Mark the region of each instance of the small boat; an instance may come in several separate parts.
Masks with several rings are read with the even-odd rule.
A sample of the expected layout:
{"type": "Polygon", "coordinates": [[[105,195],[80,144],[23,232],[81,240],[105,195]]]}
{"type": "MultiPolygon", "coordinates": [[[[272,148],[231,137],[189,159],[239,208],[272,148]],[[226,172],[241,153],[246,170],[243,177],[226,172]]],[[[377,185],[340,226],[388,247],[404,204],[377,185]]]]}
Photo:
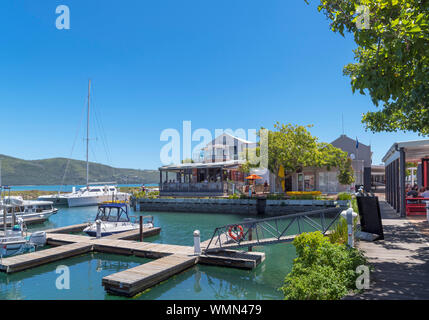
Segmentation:
{"type": "MultiPolygon", "coordinates": [[[[112,201],[110,202],[106,202],[99,205],[97,215],[94,222],[89,226],[83,230],[87,234],[92,237],[97,237],[97,221],[100,221],[101,233],[101,237],[107,236],[115,234],[139,229],[140,227],[139,223],[133,222],[130,218],[128,214],[128,205],[126,202],[116,201],[112,201]]],[[[143,224],[143,228],[154,228],[153,220],[153,216],[147,216],[143,218],[149,219],[149,222],[143,224]]]]}
{"type": "Polygon", "coordinates": [[[128,201],[130,197],[129,193],[120,192],[115,185],[99,185],[93,184],[81,188],[77,190],[73,187],[73,191],[71,193],[67,193],[51,195],[43,195],[38,197],[38,200],[43,201],[50,201],[57,205],[64,205],[70,207],[95,206],[103,202],[108,201],[113,199],[123,201],[128,201]]]}
{"type": "Polygon", "coordinates": [[[67,196],[67,202],[69,207],[94,206],[110,200],[129,201],[129,193],[119,192],[114,185],[105,185],[103,186],[89,186],[82,188],[77,192],[73,194],[67,196]]]}
{"type": "MultiPolygon", "coordinates": [[[[19,196],[7,196],[2,199],[3,208],[6,212],[6,222],[9,223],[13,222],[12,215],[13,213],[18,219],[22,218],[24,222],[30,219],[35,218],[40,218],[46,220],[52,215],[57,213],[58,209],[53,207],[53,203],[48,201],[30,200],[23,200],[23,198],[19,196]]],[[[3,224],[4,219],[2,214],[0,217],[0,224],[3,224]]]]}
{"type": "MultiPolygon", "coordinates": [[[[43,231],[39,231],[27,236],[26,231],[25,222],[19,217],[18,223],[9,229],[4,224],[3,231],[0,231],[0,256],[1,258],[24,253],[36,250],[36,248],[46,245],[46,233],[43,231]]],[[[1,214],[5,215],[3,208],[0,211],[1,214]]]]}

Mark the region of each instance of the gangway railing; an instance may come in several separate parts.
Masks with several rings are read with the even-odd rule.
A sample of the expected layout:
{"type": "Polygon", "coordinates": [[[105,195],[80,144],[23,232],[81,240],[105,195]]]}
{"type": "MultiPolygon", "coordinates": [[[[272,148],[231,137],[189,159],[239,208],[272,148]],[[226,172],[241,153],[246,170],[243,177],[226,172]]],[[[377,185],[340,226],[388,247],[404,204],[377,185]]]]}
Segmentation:
{"type": "Polygon", "coordinates": [[[340,216],[342,209],[338,207],[334,208],[324,209],[300,213],[281,216],[255,220],[248,219],[240,223],[226,225],[215,229],[211,238],[207,245],[203,251],[205,252],[244,247],[249,247],[273,244],[293,241],[296,236],[304,232],[319,231],[325,235],[331,228],[340,216]]]}

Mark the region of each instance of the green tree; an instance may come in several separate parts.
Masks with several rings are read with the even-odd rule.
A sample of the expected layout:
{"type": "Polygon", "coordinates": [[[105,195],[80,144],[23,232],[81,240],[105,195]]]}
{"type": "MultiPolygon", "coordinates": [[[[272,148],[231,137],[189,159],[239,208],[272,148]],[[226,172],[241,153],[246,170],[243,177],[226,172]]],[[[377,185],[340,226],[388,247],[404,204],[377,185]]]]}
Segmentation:
{"type": "MultiPolygon", "coordinates": [[[[319,143],[317,137],[312,136],[308,129],[312,127],[311,125],[307,126],[301,126],[289,124],[280,124],[278,121],[274,126],[275,131],[268,130],[268,169],[273,173],[277,175],[281,166],[285,169],[285,176],[287,177],[305,167],[326,167],[329,171],[332,167],[336,167],[339,171],[339,182],[343,184],[351,184],[354,180],[354,173],[351,165],[351,161],[348,157],[347,153],[327,143],[319,143]]],[[[247,169],[258,166],[256,161],[249,161],[243,166],[247,169]],[[249,162],[254,164],[250,166],[249,162]]],[[[260,156],[259,146],[256,152],[248,152],[247,155],[252,155],[260,156]]]]}
{"type": "Polygon", "coordinates": [[[352,33],[358,48],[354,50],[356,63],[345,65],[344,74],[350,77],[353,92],[357,91],[363,94],[369,94],[373,102],[380,110],[365,113],[362,120],[368,130],[375,132],[386,131],[390,132],[399,130],[416,132],[425,135],[429,134],[429,1],[425,0],[320,0],[319,11],[323,12],[330,21],[331,30],[344,36],[344,32],[352,33]],[[369,28],[358,27],[357,23],[364,17],[363,11],[358,8],[362,5],[366,6],[369,20],[369,28]]]}

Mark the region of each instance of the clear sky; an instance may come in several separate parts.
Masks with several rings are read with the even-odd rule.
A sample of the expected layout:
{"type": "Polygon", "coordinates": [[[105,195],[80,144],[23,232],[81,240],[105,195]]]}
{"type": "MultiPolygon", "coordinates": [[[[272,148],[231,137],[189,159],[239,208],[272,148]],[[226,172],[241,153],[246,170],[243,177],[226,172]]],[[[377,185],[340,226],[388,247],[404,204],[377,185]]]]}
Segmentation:
{"type": "Polygon", "coordinates": [[[328,21],[316,8],[317,1],[308,7],[303,0],[120,0],[2,0],[0,6],[0,97],[1,123],[0,153],[26,159],[61,157],[85,158],[83,110],[85,105],[89,77],[93,82],[93,107],[98,116],[92,115],[90,160],[119,167],[154,169],[160,166],[161,132],[169,127],[181,131],[183,121],[192,120],[192,129],[233,129],[271,128],[277,122],[315,125],[310,131],[322,141],[331,142],[342,133],[342,114],[346,135],[373,146],[373,162],[377,165],[393,142],[420,138],[414,133],[368,133],[360,122],[362,113],[375,109],[368,97],[352,93],[349,79],[341,74],[343,66],[353,60],[354,43],[351,37],[344,38],[330,31],[328,21]],[[70,9],[70,30],[58,30],[55,25],[57,15],[55,10],[58,5],[67,5],[70,9]],[[111,155],[105,153],[105,140],[111,155]],[[77,134],[76,145],[71,151],[77,134]]]}

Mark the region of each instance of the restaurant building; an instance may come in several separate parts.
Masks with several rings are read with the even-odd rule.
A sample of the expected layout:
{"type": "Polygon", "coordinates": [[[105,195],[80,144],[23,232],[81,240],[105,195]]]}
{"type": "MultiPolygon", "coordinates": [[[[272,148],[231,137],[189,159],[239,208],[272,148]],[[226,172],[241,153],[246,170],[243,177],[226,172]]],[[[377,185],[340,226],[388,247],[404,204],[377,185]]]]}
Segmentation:
{"type": "Polygon", "coordinates": [[[429,187],[429,139],[424,140],[398,142],[393,144],[382,159],[385,165],[385,179],[386,183],[385,192],[386,201],[404,218],[406,215],[406,203],[407,163],[413,163],[416,168],[416,183],[419,188],[424,187],[429,187]]]}
{"type": "Polygon", "coordinates": [[[186,163],[169,165],[159,168],[160,176],[160,196],[175,196],[179,197],[208,196],[221,196],[234,193],[237,188],[241,188],[245,183],[245,177],[244,173],[240,171],[240,166],[245,163],[244,156],[245,149],[256,148],[256,143],[225,133],[214,139],[202,149],[200,154],[196,158],[194,154],[192,163],[186,163]]]}

